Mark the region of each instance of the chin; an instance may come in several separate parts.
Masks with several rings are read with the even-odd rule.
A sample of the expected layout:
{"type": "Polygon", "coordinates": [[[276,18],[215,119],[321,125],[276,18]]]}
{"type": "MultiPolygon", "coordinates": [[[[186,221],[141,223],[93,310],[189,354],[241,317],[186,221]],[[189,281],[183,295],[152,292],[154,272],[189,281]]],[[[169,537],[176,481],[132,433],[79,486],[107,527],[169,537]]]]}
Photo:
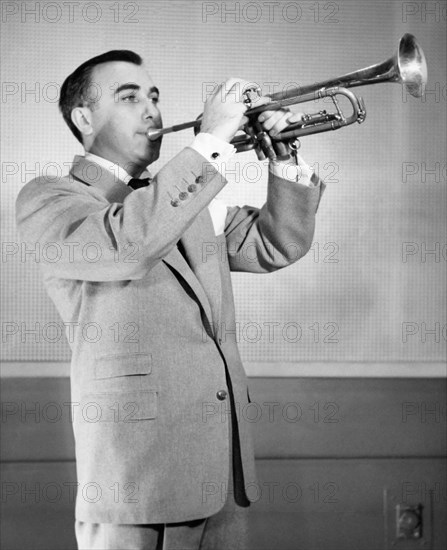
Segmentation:
{"type": "Polygon", "coordinates": [[[159,149],[156,151],[151,151],[151,153],[147,162],[148,162],[147,165],[149,165],[153,163],[159,159],[160,154],[160,150],[159,149]]]}

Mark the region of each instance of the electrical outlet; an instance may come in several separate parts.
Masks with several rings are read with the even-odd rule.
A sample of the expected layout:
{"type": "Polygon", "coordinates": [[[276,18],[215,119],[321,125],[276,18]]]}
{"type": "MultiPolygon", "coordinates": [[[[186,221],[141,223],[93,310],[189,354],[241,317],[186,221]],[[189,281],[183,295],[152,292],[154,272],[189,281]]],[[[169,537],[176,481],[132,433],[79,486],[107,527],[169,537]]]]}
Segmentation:
{"type": "Polygon", "coordinates": [[[399,539],[414,540],[418,540],[422,538],[423,528],[423,506],[420,504],[412,506],[402,504],[398,504],[395,506],[396,514],[396,537],[399,539]]]}
{"type": "Polygon", "coordinates": [[[401,494],[399,499],[395,493],[385,488],[383,492],[384,532],[384,550],[432,550],[432,531],[431,518],[432,504],[431,500],[423,504],[419,502],[399,502],[403,496],[401,494]]]}

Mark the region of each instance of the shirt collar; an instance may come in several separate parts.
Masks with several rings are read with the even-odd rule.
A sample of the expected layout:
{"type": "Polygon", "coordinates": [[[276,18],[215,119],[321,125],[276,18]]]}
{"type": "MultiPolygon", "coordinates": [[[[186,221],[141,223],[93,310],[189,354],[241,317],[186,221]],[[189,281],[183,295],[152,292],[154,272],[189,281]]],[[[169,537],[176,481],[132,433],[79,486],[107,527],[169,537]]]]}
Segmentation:
{"type": "MultiPolygon", "coordinates": [[[[89,161],[94,162],[111,173],[118,179],[122,181],[127,185],[132,178],[122,167],[115,163],[111,161],[99,156],[89,152],[85,152],[85,159],[89,161]]],[[[146,169],[142,175],[144,174],[150,175],[146,169]]]]}

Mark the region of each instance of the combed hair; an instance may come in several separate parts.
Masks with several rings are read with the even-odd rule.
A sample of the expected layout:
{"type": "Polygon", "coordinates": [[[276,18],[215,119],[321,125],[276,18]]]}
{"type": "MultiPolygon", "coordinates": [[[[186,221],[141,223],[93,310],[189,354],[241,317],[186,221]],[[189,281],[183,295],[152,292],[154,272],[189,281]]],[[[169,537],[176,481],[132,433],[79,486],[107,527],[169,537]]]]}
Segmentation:
{"type": "Polygon", "coordinates": [[[82,134],[74,124],[71,118],[71,112],[75,107],[91,106],[98,98],[98,90],[94,88],[91,78],[92,71],[98,64],[109,62],[128,62],[140,66],[143,62],[142,58],[137,54],[129,50],[113,50],[91,58],[82,64],[71,74],[66,78],[61,88],[59,103],[59,108],[66,123],[78,141],[82,144],[82,134]]]}

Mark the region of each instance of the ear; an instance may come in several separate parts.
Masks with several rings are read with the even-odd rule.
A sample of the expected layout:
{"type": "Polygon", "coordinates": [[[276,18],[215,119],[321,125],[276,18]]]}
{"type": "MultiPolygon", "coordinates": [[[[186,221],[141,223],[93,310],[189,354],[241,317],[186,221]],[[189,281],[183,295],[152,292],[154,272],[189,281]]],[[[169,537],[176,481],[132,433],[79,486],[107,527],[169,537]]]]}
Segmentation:
{"type": "Polygon", "coordinates": [[[77,107],[72,110],[71,114],[71,118],[73,123],[84,136],[91,135],[93,131],[92,123],[91,110],[87,107],[77,107]]]}

